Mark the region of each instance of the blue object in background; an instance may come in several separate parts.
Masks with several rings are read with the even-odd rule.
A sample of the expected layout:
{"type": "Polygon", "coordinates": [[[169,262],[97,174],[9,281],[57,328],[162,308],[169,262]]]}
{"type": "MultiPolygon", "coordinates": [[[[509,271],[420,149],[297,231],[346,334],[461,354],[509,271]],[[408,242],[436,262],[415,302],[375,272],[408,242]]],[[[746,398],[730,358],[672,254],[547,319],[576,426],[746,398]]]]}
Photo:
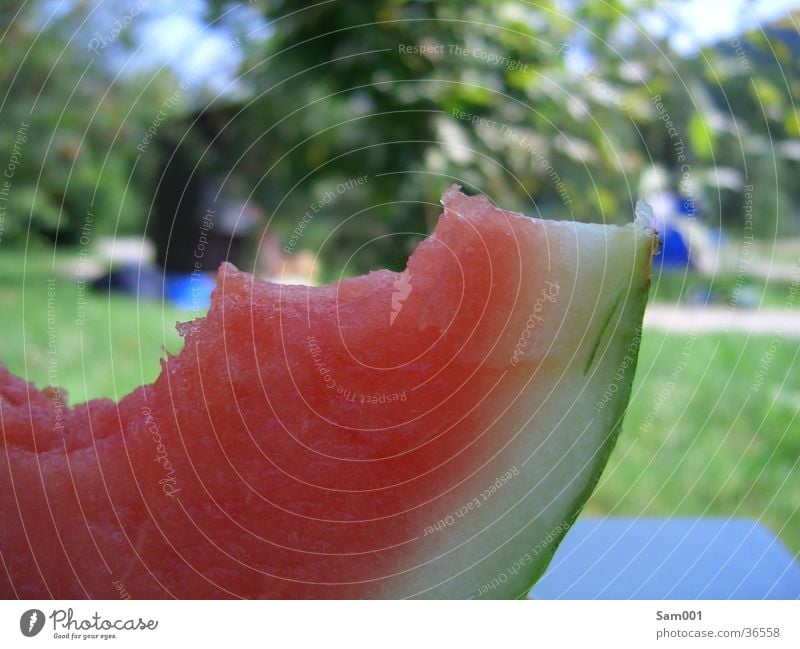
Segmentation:
{"type": "Polygon", "coordinates": [[[689,248],[682,234],[676,229],[667,224],[659,235],[662,244],[660,250],[655,256],[653,262],[654,267],[673,268],[685,268],[689,266],[691,262],[689,248]]]}
{"type": "Polygon", "coordinates": [[[120,266],[92,282],[93,288],[100,291],[115,291],[143,298],[160,300],[162,296],[179,308],[189,311],[204,311],[210,307],[212,291],[215,287],[215,281],[206,273],[164,273],[156,266],[136,265],[129,265],[120,266]]]}
{"type": "Polygon", "coordinates": [[[113,291],[148,299],[160,299],[162,290],[162,275],[161,270],[153,266],[134,264],[121,264],[104,275],[92,281],[92,287],[99,291],[113,291]]]}
{"type": "Polygon", "coordinates": [[[764,527],[756,522],[740,519],[592,519],[580,519],[565,537],[546,573],[533,589],[531,596],[541,599],[800,599],[800,566],[782,544],[764,527]]]}
{"type": "Polygon", "coordinates": [[[170,273],[164,275],[164,291],[165,297],[178,307],[187,310],[205,310],[210,307],[211,295],[216,283],[204,273],[184,274],[170,273]]]}

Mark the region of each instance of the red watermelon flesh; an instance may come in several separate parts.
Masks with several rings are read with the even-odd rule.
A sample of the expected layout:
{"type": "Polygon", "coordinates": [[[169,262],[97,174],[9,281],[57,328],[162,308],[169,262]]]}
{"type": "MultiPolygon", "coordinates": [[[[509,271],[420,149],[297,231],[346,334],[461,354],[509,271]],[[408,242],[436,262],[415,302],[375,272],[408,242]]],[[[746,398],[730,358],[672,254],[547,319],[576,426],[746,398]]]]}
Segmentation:
{"type": "Polygon", "coordinates": [[[0,368],[0,559],[0,596],[7,598],[114,598],[122,589],[133,598],[296,598],[515,597],[524,595],[544,570],[559,541],[589,495],[610,452],[629,395],[649,277],[653,235],[637,223],[622,227],[541,221],[497,209],[484,197],[467,197],[454,186],[443,195],[444,212],[432,236],[419,245],[402,274],[382,271],[316,288],[265,283],[226,264],[221,269],[208,316],[179,326],[186,343],[179,355],[166,359],[160,377],[117,402],[98,400],[68,408],[58,390],[40,391],[0,368]]]}

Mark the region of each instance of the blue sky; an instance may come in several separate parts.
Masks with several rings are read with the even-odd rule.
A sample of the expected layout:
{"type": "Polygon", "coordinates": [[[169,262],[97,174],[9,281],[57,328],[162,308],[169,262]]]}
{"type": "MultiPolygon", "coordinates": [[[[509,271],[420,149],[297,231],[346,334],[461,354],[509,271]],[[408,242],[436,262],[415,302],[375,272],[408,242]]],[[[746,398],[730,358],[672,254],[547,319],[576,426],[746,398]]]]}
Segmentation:
{"type": "Polygon", "coordinates": [[[721,39],[731,38],[745,30],[756,28],[760,24],[773,21],[786,16],[790,11],[800,9],[800,0],[687,0],[658,0],[659,9],[654,16],[648,16],[644,26],[649,29],[657,30],[661,33],[672,28],[672,43],[680,52],[691,53],[699,47],[721,39]],[[678,21],[670,26],[670,18],[678,21]]]}

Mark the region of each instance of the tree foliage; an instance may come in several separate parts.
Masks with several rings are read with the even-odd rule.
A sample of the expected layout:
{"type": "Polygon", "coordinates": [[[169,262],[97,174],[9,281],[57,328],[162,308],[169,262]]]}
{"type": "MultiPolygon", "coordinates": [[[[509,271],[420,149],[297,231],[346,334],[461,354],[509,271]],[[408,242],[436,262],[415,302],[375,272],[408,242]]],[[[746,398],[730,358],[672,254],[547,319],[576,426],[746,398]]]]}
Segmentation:
{"type": "MultiPolygon", "coordinates": [[[[291,230],[314,202],[345,179],[368,175],[369,183],[336,198],[336,205],[319,213],[305,235],[306,243],[330,259],[344,252],[336,267],[355,262],[357,271],[385,264],[400,268],[416,238],[427,233],[438,210],[436,200],[445,186],[458,181],[470,191],[482,191],[509,208],[556,217],[617,222],[629,219],[635,197],[629,178],[641,164],[633,118],[618,106],[631,90],[603,80],[605,64],[591,73],[575,74],[570,53],[580,49],[581,56],[607,62],[607,44],[626,14],[621,2],[583,4],[567,12],[551,1],[498,3],[487,0],[449,3],[403,0],[364,3],[324,2],[312,5],[294,0],[283,0],[264,4],[263,14],[271,37],[253,42],[244,37],[248,53],[242,75],[255,94],[232,125],[243,136],[228,139],[243,142],[241,170],[259,173],[257,193],[280,227],[291,230]]],[[[229,6],[218,2],[217,14],[229,6]]]]}
{"type": "Polygon", "coordinates": [[[14,161],[3,224],[5,242],[39,236],[51,237],[62,244],[77,243],[87,227],[94,233],[127,233],[141,231],[154,159],[141,157],[135,146],[153,119],[153,109],[170,84],[159,75],[144,80],[132,74],[119,76],[117,66],[106,58],[111,52],[89,50],[91,7],[77,2],[65,10],[48,12],[48,5],[28,4],[6,26],[0,58],[0,141],[5,142],[3,168],[14,161]]]}
{"type": "Polygon", "coordinates": [[[696,201],[699,215],[713,226],[741,226],[744,185],[757,183],[758,231],[765,236],[796,233],[797,188],[786,180],[797,172],[797,33],[780,25],[686,56],[676,55],[666,35],[656,38],[639,24],[650,2],[492,1],[376,0],[372,2],[273,0],[259,4],[211,0],[206,4],[209,29],[237,36],[232,45],[241,56],[240,79],[219,94],[207,87],[170,108],[146,152],[136,149],[162,107],[173,99],[181,80],[168,73],[121,73],[128,59],[110,56],[112,49],[130,55],[139,44],[131,28],[98,57],[85,48],[97,19],[92,3],[74,2],[53,21],[42,3],[10,22],[0,58],[0,83],[5,95],[0,126],[4,142],[14,143],[19,124],[30,123],[4,221],[5,240],[23,236],[29,227],[65,242],[75,239],[89,210],[106,232],[142,229],[150,211],[154,181],[167,146],[179,140],[197,158],[199,171],[238,178],[264,208],[288,255],[303,247],[319,252],[328,278],[384,266],[400,269],[415,243],[432,229],[442,189],[454,181],[505,206],[538,216],[617,223],[630,220],[643,173],[654,164],[666,170],[672,184],[696,201]]]}

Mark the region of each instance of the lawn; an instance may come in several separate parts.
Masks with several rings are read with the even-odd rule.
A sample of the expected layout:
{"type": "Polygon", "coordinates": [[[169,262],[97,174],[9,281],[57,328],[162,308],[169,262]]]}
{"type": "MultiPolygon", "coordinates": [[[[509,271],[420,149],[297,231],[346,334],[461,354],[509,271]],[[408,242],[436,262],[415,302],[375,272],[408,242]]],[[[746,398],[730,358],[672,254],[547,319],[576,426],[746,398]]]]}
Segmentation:
{"type": "Polygon", "coordinates": [[[160,371],[159,359],[164,356],[164,349],[174,353],[181,348],[181,340],[175,329],[175,322],[190,320],[193,314],[153,301],[137,300],[126,296],[94,293],[88,287],[82,291],[75,279],[67,278],[64,268],[78,258],[58,253],[53,266],[52,253],[42,250],[27,254],[5,249],[0,254],[0,362],[17,375],[26,377],[39,388],[54,382],[67,389],[72,404],[100,397],[119,398],[143,382],[152,382],[160,371]],[[48,304],[48,281],[55,278],[52,290],[55,297],[48,304]],[[86,305],[78,304],[81,297],[85,299],[86,305]],[[81,326],[75,321],[83,319],[81,326]]]}
{"type": "Polygon", "coordinates": [[[768,281],[764,278],[726,274],[709,277],[693,271],[685,272],[678,270],[665,270],[657,275],[652,285],[649,298],[651,302],[674,303],[689,305],[700,305],[735,306],[743,308],[779,309],[784,306],[791,283],[791,279],[773,280],[768,281]]]}
{"type": "MultiPolygon", "coordinates": [[[[768,337],[751,338],[735,333],[694,337],[647,331],[643,335],[639,365],[624,431],[587,510],[594,515],[629,516],[719,516],[758,519],[776,533],[793,553],[800,554],[800,423],[800,373],[796,369],[800,340],[784,338],[775,343],[768,337]]],[[[191,319],[191,314],[157,303],[87,292],[83,325],[77,326],[79,289],[74,279],[56,279],[52,313],[48,313],[48,278],[54,276],[51,255],[45,252],[27,255],[6,250],[0,255],[0,361],[11,371],[27,377],[40,388],[47,384],[51,357],[56,359],[57,382],[68,389],[73,403],[96,397],[117,398],[143,382],[156,378],[164,348],[175,353],[182,343],[174,328],[175,321],[191,319]]],[[[55,259],[55,269],[61,269],[70,259],[61,255],[55,259]]]]}
{"type": "Polygon", "coordinates": [[[775,353],[770,353],[772,338],[730,333],[696,336],[670,334],[647,330],[643,336],[638,369],[623,432],[586,512],[597,515],[628,516],[695,517],[699,516],[742,517],[759,520],[780,537],[793,554],[800,555],[800,374],[797,370],[800,339],[781,339],[775,353]]]}

